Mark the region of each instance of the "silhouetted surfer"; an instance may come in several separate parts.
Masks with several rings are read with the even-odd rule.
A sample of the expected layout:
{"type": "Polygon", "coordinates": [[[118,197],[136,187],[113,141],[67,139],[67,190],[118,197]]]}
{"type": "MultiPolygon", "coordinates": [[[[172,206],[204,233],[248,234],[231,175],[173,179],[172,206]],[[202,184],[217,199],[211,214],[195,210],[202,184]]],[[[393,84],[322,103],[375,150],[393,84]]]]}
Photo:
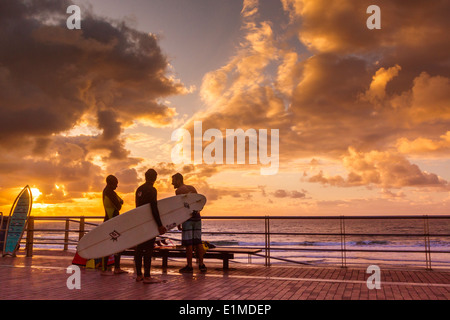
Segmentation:
{"type": "MultiPolygon", "coordinates": [[[[168,230],[162,225],[157,204],[157,189],[153,186],[157,177],[157,172],[153,169],[149,169],[145,174],[146,182],[137,189],[136,194],[136,207],[149,203],[151,208],[152,214],[158,226],[159,233],[163,234],[168,230]]],[[[150,276],[151,264],[151,260],[155,241],[155,237],[137,246],[135,253],[136,280],[137,281],[144,281],[144,283],[158,282],[150,276]],[[142,257],[144,261],[144,276],[142,276],[142,257]]]]}
{"type": "MultiPolygon", "coordinates": [[[[123,200],[119,197],[115,191],[118,185],[118,179],[113,175],[109,175],[106,179],[107,184],[103,191],[102,196],[103,204],[105,211],[105,216],[104,221],[107,221],[112,218],[118,216],[123,204],[123,200]]],[[[120,268],[120,254],[114,254],[114,274],[128,273],[128,272],[120,268]]],[[[102,275],[112,275],[112,273],[108,271],[108,267],[107,265],[109,257],[102,257],[102,275]]]]}
{"type": "MultiPolygon", "coordinates": [[[[178,271],[182,273],[189,273],[193,272],[192,262],[193,252],[193,247],[196,248],[197,257],[199,261],[199,268],[201,272],[206,272],[207,269],[203,262],[203,257],[204,253],[201,236],[201,217],[199,211],[194,211],[191,218],[182,224],[181,228],[179,227],[182,231],[182,245],[186,247],[186,251],[187,265],[178,271]]],[[[176,195],[191,193],[197,193],[196,189],[193,186],[184,184],[183,176],[179,173],[172,176],[172,184],[176,190],[176,195]]]]}

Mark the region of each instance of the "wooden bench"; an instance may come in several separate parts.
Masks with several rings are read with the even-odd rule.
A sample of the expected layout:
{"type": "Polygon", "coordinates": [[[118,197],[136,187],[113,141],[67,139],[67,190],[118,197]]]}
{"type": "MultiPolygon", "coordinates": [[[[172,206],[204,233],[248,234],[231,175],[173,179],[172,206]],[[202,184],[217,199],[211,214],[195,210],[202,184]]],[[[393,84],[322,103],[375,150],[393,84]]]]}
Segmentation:
{"type": "MultiPolygon", "coordinates": [[[[246,249],[230,247],[217,247],[208,250],[205,254],[204,259],[210,258],[215,259],[219,259],[223,261],[223,269],[228,271],[229,267],[229,260],[234,258],[234,254],[249,254],[249,255],[258,253],[262,251],[261,249],[246,249]]],[[[167,269],[168,263],[168,258],[173,257],[186,258],[186,252],[185,248],[154,248],[152,256],[162,258],[162,265],[163,269],[167,269]]],[[[134,250],[127,250],[123,252],[122,251],[121,255],[134,256],[134,250]]]]}

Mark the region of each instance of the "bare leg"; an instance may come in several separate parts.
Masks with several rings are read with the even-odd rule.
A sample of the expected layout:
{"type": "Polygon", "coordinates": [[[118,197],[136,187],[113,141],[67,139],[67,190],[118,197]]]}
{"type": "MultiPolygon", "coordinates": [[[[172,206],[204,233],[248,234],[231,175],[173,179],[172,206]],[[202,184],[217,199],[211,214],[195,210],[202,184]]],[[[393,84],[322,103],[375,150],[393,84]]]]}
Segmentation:
{"type": "Polygon", "coordinates": [[[187,247],[186,245],[186,254],[188,268],[189,267],[193,268],[192,267],[193,251],[193,247],[192,245],[188,245],[187,247]]]}
{"type": "Polygon", "coordinates": [[[200,267],[203,263],[203,258],[205,251],[204,253],[203,245],[201,244],[197,244],[196,249],[197,256],[200,267]]]}

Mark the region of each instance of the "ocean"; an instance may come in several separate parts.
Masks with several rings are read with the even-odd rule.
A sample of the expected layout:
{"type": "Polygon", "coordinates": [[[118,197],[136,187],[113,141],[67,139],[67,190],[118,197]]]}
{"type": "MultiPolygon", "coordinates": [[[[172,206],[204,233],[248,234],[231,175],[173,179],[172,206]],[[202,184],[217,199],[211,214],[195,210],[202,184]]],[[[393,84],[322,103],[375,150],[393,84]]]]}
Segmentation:
{"type": "MultiPolygon", "coordinates": [[[[340,250],[345,246],[345,262],[347,266],[381,265],[419,267],[426,267],[424,224],[423,217],[416,219],[345,219],[345,238],[341,237],[340,232],[341,228],[339,219],[309,219],[305,220],[275,219],[270,219],[270,261],[271,265],[286,264],[333,265],[341,265],[343,261],[341,252],[327,250],[340,250]],[[380,252],[385,251],[416,251],[418,252],[380,252]]],[[[255,248],[262,248],[260,256],[236,255],[233,263],[249,263],[264,264],[266,260],[264,256],[266,250],[265,223],[264,219],[203,219],[202,224],[203,233],[202,238],[216,246],[255,248]]],[[[431,252],[431,268],[450,268],[450,219],[429,219],[429,248],[431,252]]],[[[62,249],[62,244],[56,244],[64,239],[64,232],[35,231],[35,248],[62,249]]],[[[64,222],[37,221],[35,223],[35,229],[64,229],[64,222]]],[[[165,234],[168,244],[180,245],[181,233],[175,229],[165,234]]],[[[71,243],[68,250],[75,251],[78,234],[70,233],[71,243]]],[[[70,230],[78,230],[78,223],[70,222],[70,230]]],[[[93,227],[86,226],[87,231],[93,227]]]]}

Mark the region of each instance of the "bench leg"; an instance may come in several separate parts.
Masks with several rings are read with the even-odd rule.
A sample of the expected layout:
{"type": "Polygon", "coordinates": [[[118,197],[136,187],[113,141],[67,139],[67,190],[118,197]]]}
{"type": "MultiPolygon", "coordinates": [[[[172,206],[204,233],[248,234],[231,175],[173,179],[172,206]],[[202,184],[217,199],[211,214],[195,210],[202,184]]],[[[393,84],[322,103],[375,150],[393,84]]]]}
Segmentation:
{"type": "Polygon", "coordinates": [[[229,268],[229,259],[227,258],[223,258],[223,268],[224,270],[228,270],[229,268]]]}
{"type": "Polygon", "coordinates": [[[167,269],[168,265],[168,255],[166,254],[165,253],[162,257],[162,267],[165,271],[167,269]]]}

